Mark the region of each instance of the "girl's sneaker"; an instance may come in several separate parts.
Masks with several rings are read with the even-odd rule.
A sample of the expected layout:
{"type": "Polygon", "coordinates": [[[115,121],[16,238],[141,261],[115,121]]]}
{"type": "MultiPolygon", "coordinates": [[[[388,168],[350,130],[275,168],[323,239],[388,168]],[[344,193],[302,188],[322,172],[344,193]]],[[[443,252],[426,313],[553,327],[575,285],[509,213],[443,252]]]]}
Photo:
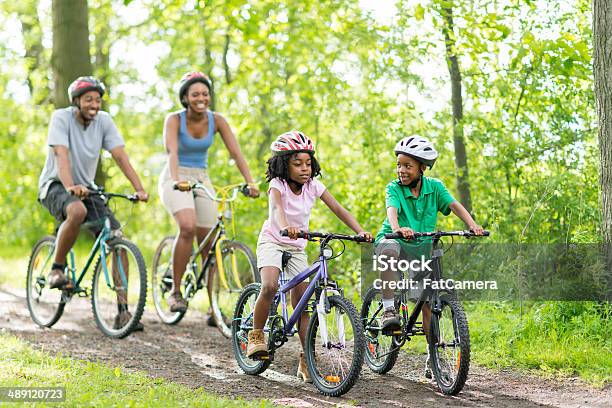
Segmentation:
{"type": "Polygon", "coordinates": [[[303,352],[301,352],[298,366],[297,371],[297,377],[300,377],[303,381],[308,383],[312,383],[312,380],[309,373],[306,362],[305,357],[303,352]]]}
{"type": "Polygon", "coordinates": [[[263,329],[252,329],[248,334],[247,357],[256,359],[268,356],[267,343],[266,345],[263,329]]]}

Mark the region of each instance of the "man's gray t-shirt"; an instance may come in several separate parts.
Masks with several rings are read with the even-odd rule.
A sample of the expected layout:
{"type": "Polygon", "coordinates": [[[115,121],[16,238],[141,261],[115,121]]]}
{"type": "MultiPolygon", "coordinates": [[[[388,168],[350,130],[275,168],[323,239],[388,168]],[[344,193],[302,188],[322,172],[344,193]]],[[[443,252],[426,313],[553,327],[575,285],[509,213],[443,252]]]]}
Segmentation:
{"type": "Polygon", "coordinates": [[[69,150],[69,157],[74,184],[91,185],[95,177],[96,170],[102,148],[108,151],[124,145],[124,141],[109,114],[100,110],[86,129],[77,120],[75,115],[76,107],[68,107],[54,111],[49,125],[48,138],[48,150],[46,162],[39,179],[39,198],[43,199],[51,182],[55,180],[59,180],[57,164],[53,150],[53,146],[66,146],[69,150]]]}

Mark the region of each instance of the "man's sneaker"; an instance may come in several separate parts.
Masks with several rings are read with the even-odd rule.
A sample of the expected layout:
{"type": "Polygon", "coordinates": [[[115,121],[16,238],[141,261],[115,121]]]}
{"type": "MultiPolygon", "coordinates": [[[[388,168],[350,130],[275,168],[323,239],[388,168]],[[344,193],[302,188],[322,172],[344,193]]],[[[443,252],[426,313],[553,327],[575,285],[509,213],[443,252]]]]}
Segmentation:
{"type": "Polygon", "coordinates": [[[187,309],[187,303],[180,292],[178,291],[170,294],[167,300],[167,304],[170,306],[170,311],[174,313],[179,312],[184,313],[187,309]]]}
{"type": "Polygon", "coordinates": [[[312,380],[308,371],[306,362],[305,357],[303,352],[301,352],[298,366],[297,371],[297,377],[300,377],[303,381],[308,383],[312,383],[312,380]]]}
{"type": "Polygon", "coordinates": [[[255,359],[264,357],[268,356],[268,348],[266,343],[264,334],[263,329],[252,329],[248,334],[247,357],[255,359]]]}
{"type": "MultiPolygon", "coordinates": [[[[130,320],[132,318],[132,314],[128,311],[124,311],[117,314],[114,321],[113,328],[114,330],[118,330],[124,327],[130,320]]],[[[131,331],[144,331],[144,325],[139,321],[136,325],[131,331]]]]}
{"type": "Polygon", "coordinates": [[[69,280],[61,269],[54,269],[47,275],[47,280],[51,289],[59,289],[64,287],[69,281],[69,280]]]}
{"type": "Polygon", "coordinates": [[[401,329],[401,323],[397,312],[394,307],[390,307],[385,309],[381,320],[382,330],[383,333],[391,333],[397,331],[401,329]]]}

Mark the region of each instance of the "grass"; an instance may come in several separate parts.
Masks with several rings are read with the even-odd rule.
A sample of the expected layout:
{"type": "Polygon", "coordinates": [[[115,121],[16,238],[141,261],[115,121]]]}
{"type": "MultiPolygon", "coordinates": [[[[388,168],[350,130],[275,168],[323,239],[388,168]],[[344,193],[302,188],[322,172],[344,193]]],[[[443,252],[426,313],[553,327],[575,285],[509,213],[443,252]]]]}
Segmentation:
{"type": "Polygon", "coordinates": [[[60,356],[52,356],[45,352],[34,350],[28,345],[14,336],[3,334],[0,338],[0,387],[23,387],[62,386],[66,387],[66,400],[61,406],[80,406],[165,407],[169,406],[184,407],[198,406],[211,407],[268,407],[272,404],[264,400],[252,402],[234,398],[230,399],[221,398],[210,394],[200,388],[195,390],[160,378],[153,379],[144,374],[136,372],[125,372],[120,368],[98,363],[74,360],[60,356]]]}
{"type": "Polygon", "coordinates": [[[601,387],[612,382],[612,320],[611,307],[591,302],[543,302],[524,306],[522,312],[517,304],[479,302],[466,306],[470,324],[470,332],[473,361],[489,367],[502,368],[520,368],[534,370],[541,374],[564,376],[579,376],[594,386],[601,387]]]}

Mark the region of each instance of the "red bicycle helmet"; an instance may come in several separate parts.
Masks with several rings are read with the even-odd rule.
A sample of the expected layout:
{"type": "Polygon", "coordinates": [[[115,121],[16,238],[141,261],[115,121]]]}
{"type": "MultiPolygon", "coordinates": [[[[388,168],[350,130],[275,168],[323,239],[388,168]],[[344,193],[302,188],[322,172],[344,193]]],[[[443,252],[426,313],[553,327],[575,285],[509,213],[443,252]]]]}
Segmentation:
{"type": "Polygon", "coordinates": [[[196,82],[200,82],[206,85],[211,92],[212,88],[212,84],[210,78],[204,73],[197,71],[185,73],[181,79],[179,83],[179,99],[182,105],[186,108],[188,105],[183,100],[184,97],[188,90],[189,86],[196,82]]]}
{"type": "Polygon", "coordinates": [[[94,90],[100,93],[102,97],[105,93],[105,89],[104,84],[94,77],[92,76],[82,76],[73,81],[68,88],[68,95],[71,101],[76,97],[79,97],[85,93],[94,90]]]}
{"type": "Polygon", "coordinates": [[[299,152],[310,152],[315,153],[315,149],[314,144],[310,138],[300,131],[290,131],[283,134],[279,135],[271,145],[271,149],[274,155],[282,155],[299,152]]]}

